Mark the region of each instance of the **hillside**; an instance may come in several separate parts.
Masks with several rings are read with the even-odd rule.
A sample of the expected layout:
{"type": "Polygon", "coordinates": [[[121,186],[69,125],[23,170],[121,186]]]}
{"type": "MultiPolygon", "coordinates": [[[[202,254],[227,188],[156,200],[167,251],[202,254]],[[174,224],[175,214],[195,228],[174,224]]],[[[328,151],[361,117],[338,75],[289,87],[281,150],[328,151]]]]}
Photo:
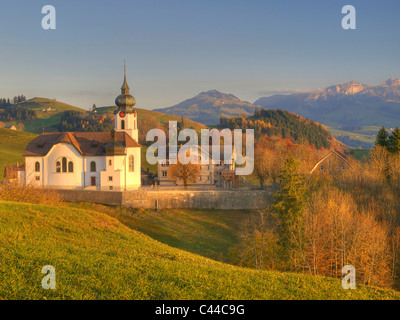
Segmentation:
{"type": "Polygon", "coordinates": [[[203,92],[192,98],[184,101],[172,107],[160,109],[155,109],[155,111],[181,116],[188,118],[207,125],[212,125],[219,124],[219,119],[222,114],[226,116],[238,116],[242,114],[250,115],[254,113],[256,106],[250,103],[242,101],[233,95],[231,94],[222,93],[216,90],[210,90],[212,91],[203,92]]]}
{"type": "Polygon", "coordinates": [[[37,136],[36,134],[25,132],[16,131],[8,129],[0,128],[0,181],[3,177],[4,168],[5,164],[16,164],[17,162],[22,163],[24,162],[24,158],[22,156],[27,144],[37,136]]]}
{"type": "MultiPolygon", "coordinates": [[[[152,117],[154,118],[163,125],[171,121],[181,121],[182,116],[170,114],[167,114],[153,110],[135,108],[138,114],[138,119],[146,117],[152,117]]],[[[193,128],[196,130],[206,129],[208,127],[203,124],[184,117],[185,127],[189,128],[193,128]]],[[[115,110],[116,110],[117,106],[109,106],[105,107],[100,107],[96,109],[99,115],[112,115],[115,110]]]]}
{"type": "Polygon", "coordinates": [[[334,134],[337,138],[351,146],[356,147],[372,146],[368,140],[373,140],[377,131],[366,134],[370,137],[362,137],[358,138],[350,133],[360,134],[364,127],[368,127],[375,126],[379,128],[383,125],[388,128],[394,128],[400,124],[400,80],[392,78],[377,86],[370,86],[354,81],[336,85],[306,93],[286,95],[275,95],[258,99],[254,104],[264,108],[275,109],[279,108],[288,111],[293,112],[302,116],[321,123],[334,129],[342,131],[339,135],[334,134]]]}
{"type": "Polygon", "coordinates": [[[81,113],[86,112],[86,110],[61,102],[57,101],[53,99],[35,97],[35,98],[26,101],[18,104],[20,106],[27,109],[35,112],[37,117],[36,119],[23,121],[13,121],[8,124],[16,124],[20,122],[24,123],[25,131],[36,133],[42,133],[43,131],[50,132],[56,131],[57,130],[53,127],[60,122],[61,114],[66,111],[75,111],[81,113]],[[46,109],[46,112],[41,110],[46,109]]]}
{"type": "Polygon", "coordinates": [[[400,299],[400,294],[394,291],[370,287],[358,286],[357,290],[342,290],[340,280],[297,274],[273,272],[262,272],[231,266],[179,250],[160,243],[141,233],[127,228],[111,217],[94,211],[61,207],[0,202],[0,299],[286,299],[400,299]],[[57,290],[43,290],[40,286],[43,275],[40,271],[44,265],[52,265],[56,268],[57,278],[57,290]]]}
{"type": "Polygon", "coordinates": [[[289,112],[281,110],[273,110],[257,109],[253,115],[249,117],[241,117],[243,116],[228,118],[221,117],[221,127],[226,127],[230,129],[254,129],[255,135],[257,136],[266,135],[269,137],[274,137],[276,136],[282,139],[289,139],[296,143],[303,144],[314,145],[316,149],[324,148],[327,149],[331,148],[331,145],[335,140],[324,126],[289,112]]]}

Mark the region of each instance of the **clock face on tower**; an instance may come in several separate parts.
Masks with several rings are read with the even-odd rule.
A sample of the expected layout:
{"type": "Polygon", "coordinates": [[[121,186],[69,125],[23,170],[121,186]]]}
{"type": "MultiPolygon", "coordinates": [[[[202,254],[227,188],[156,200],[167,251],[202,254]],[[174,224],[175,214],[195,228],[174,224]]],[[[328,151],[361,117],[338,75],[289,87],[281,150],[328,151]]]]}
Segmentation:
{"type": "Polygon", "coordinates": [[[125,113],[124,111],[121,111],[119,114],[121,118],[124,118],[126,114],[125,113]]]}

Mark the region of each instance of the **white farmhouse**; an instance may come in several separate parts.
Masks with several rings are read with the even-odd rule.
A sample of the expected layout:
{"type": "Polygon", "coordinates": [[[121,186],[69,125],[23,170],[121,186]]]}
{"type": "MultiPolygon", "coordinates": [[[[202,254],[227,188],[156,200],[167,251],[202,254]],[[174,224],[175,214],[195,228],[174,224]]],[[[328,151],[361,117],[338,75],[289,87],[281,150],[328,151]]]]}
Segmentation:
{"type": "Polygon", "coordinates": [[[28,144],[24,154],[25,160],[25,183],[44,187],[80,189],[111,190],[123,190],[136,189],[141,186],[141,147],[138,142],[137,114],[133,107],[137,101],[129,93],[129,87],[126,80],[126,70],[120,94],[115,101],[118,108],[115,112],[115,129],[111,132],[77,132],[43,133],[28,144]]]}

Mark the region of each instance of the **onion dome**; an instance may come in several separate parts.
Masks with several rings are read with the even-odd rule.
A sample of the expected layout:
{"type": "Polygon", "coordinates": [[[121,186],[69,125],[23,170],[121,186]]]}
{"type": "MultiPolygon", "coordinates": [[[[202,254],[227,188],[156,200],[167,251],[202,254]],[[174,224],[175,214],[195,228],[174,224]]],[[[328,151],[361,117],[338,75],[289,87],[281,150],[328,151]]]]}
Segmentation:
{"type": "Polygon", "coordinates": [[[131,95],[129,93],[130,88],[129,87],[127,83],[126,76],[126,67],[124,64],[124,80],[123,84],[121,88],[121,95],[120,95],[116,98],[115,103],[119,108],[120,109],[131,109],[136,103],[136,102],[135,98],[131,95]]]}

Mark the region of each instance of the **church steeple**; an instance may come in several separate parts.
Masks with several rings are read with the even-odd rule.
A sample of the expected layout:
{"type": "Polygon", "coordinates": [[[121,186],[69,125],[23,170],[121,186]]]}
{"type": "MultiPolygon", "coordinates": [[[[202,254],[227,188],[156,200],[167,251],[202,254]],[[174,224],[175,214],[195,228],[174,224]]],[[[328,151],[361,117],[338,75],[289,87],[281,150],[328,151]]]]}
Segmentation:
{"type": "Polygon", "coordinates": [[[129,94],[129,91],[130,89],[127,83],[126,76],[126,65],[124,61],[124,80],[123,84],[121,88],[121,94],[126,95],[124,94],[129,94]]]}
{"type": "Polygon", "coordinates": [[[127,82],[126,71],[126,65],[124,62],[124,79],[123,84],[121,88],[121,94],[116,98],[115,102],[118,107],[118,109],[114,111],[115,117],[115,125],[114,127],[116,131],[123,131],[129,134],[134,140],[138,141],[137,115],[133,107],[136,103],[135,98],[129,94],[130,89],[127,82]]]}
{"type": "Polygon", "coordinates": [[[120,95],[116,98],[115,103],[119,108],[117,111],[119,110],[123,110],[128,109],[128,111],[133,111],[132,107],[136,104],[136,100],[133,96],[129,94],[130,90],[126,78],[126,65],[124,62],[124,80],[123,84],[121,88],[121,95],[120,95]]]}

